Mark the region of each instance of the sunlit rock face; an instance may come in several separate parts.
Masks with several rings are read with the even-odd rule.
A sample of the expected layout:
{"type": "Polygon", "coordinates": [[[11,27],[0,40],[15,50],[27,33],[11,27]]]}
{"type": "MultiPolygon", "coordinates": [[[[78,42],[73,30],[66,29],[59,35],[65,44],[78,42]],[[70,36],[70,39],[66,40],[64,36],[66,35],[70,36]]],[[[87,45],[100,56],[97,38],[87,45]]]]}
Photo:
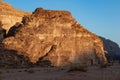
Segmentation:
{"type": "Polygon", "coordinates": [[[3,43],[5,47],[5,48],[15,50],[19,52],[21,52],[22,55],[28,56],[31,62],[34,63],[35,63],[40,60],[49,60],[53,66],[65,66],[70,64],[73,63],[85,64],[88,65],[100,63],[101,64],[105,64],[107,60],[106,59],[103,48],[103,43],[101,39],[97,36],[86,29],[82,26],[72,17],[70,12],[66,11],[49,10],[45,10],[41,8],[39,8],[35,10],[32,15],[27,16],[23,18],[22,22],[23,24],[15,34],[15,36],[9,37],[4,40],[3,43]]]}
{"type": "Polygon", "coordinates": [[[32,13],[30,13],[21,11],[12,7],[10,4],[0,1],[0,20],[3,24],[3,28],[7,30],[8,31],[11,26],[12,26],[17,22],[21,22],[22,18],[24,15],[28,15],[32,13]]]}

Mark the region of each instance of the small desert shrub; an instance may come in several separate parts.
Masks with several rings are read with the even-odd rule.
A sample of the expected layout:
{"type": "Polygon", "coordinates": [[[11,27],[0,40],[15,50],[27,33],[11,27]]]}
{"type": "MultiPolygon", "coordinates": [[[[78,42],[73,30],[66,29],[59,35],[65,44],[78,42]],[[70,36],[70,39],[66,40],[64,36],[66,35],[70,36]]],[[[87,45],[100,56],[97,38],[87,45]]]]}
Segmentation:
{"type": "Polygon", "coordinates": [[[27,72],[26,68],[24,71],[27,72]]]}
{"type": "Polygon", "coordinates": [[[20,69],[18,72],[22,72],[20,69]]]}
{"type": "Polygon", "coordinates": [[[0,75],[0,80],[2,80],[1,77],[0,75]]]}
{"type": "Polygon", "coordinates": [[[32,69],[26,71],[29,73],[34,73],[36,72],[32,69]]]}
{"type": "Polygon", "coordinates": [[[69,70],[67,71],[69,72],[76,71],[87,72],[87,65],[85,64],[76,63],[72,63],[70,66],[69,70]]]}
{"type": "Polygon", "coordinates": [[[0,71],[0,80],[2,80],[1,74],[3,73],[0,71]]]}
{"type": "Polygon", "coordinates": [[[108,65],[106,64],[100,64],[100,68],[107,68],[108,65]]]}
{"type": "Polygon", "coordinates": [[[113,66],[114,65],[112,61],[111,63],[107,63],[107,66],[113,66]]]}
{"type": "Polygon", "coordinates": [[[2,74],[2,71],[0,71],[0,74],[2,74]]]}
{"type": "Polygon", "coordinates": [[[120,65],[120,61],[119,59],[119,63],[120,65]]]}
{"type": "Polygon", "coordinates": [[[7,70],[6,73],[7,73],[11,72],[7,70]]]}

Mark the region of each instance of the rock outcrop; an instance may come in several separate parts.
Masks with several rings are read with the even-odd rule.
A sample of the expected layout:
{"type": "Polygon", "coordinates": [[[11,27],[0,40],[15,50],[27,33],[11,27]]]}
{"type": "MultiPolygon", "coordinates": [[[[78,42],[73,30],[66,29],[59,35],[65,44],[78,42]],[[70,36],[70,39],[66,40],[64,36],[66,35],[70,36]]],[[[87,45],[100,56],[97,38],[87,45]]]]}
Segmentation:
{"type": "Polygon", "coordinates": [[[94,64],[100,63],[101,64],[105,64],[107,61],[104,52],[103,45],[103,41],[97,36],[86,29],[82,26],[71,16],[70,12],[66,11],[49,10],[45,10],[41,8],[39,8],[35,10],[32,15],[30,15],[23,17],[22,24],[19,29],[15,32],[14,36],[9,37],[4,40],[3,43],[5,48],[12,50],[18,51],[20,54],[21,55],[27,56],[32,63],[36,63],[41,60],[46,60],[50,61],[53,66],[65,66],[70,64],[71,63],[76,63],[89,65],[94,64]]]}
{"type": "Polygon", "coordinates": [[[11,50],[6,49],[2,47],[0,47],[0,68],[16,68],[29,67],[31,63],[30,62],[28,58],[29,57],[26,57],[22,55],[17,54],[17,51],[11,50]]]}
{"type": "Polygon", "coordinates": [[[108,55],[110,55],[113,60],[120,60],[120,49],[118,44],[108,39],[106,39],[102,37],[99,37],[103,40],[104,46],[104,50],[107,51],[108,55]]]}
{"type": "Polygon", "coordinates": [[[2,28],[3,25],[1,21],[0,22],[0,44],[1,44],[6,35],[6,30],[2,28]]]}
{"type": "Polygon", "coordinates": [[[16,22],[21,22],[23,16],[32,14],[28,12],[21,11],[12,7],[10,4],[0,1],[0,20],[3,24],[3,28],[7,30],[8,31],[10,27],[14,25],[16,22]]]}

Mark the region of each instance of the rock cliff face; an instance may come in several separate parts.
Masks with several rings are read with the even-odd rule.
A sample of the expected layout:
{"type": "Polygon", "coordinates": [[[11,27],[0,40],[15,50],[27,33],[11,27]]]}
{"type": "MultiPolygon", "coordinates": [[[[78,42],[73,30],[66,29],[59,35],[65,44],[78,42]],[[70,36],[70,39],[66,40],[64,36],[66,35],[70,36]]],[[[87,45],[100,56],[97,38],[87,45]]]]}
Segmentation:
{"type": "Polygon", "coordinates": [[[108,39],[106,39],[102,37],[99,37],[103,40],[104,46],[104,50],[106,50],[109,56],[110,55],[111,56],[113,60],[120,60],[120,49],[118,44],[108,39]]]}
{"type": "Polygon", "coordinates": [[[3,28],[7,30],[8,31],[11,26],[12,26],[17,22],[21,22],[22,18],[24,15],[28,15],[32,13],[30,13],[21,11],[12,7],[10,4],[0,1],[0,22],[1,20],[3,24],[3,28]]]}
{"type": "Polygon", "coordinates": [[[0,20],[0,44],[4,38],[6,34],[6,30],[2,28],[3,25],[0,20]]]}
{"type": "Polygon", "coordinates": [[[38,62],[40,60],[49,60],[53,66],[65,66],[70,64],[71,63],[87,64],[88,65],[95,64],[99,62],[101,64],[105,64],[107,61],[104,53],[103,44],[102,40],[97,36],[86,29],[82,26],[71,16],[70,12],[64,11],[49,10],[45,10],[41,8],[39,8],[35,10],[32,15],[26,16],[24,17],[22,21],[23,25],[19,26],[19,27],[15,33],[15,35],[7,38],[3,41],[5,48],[15,50],[19,52],[19,54],[23,55],[28,57],[31,62],[34,63],[38,62]]]}

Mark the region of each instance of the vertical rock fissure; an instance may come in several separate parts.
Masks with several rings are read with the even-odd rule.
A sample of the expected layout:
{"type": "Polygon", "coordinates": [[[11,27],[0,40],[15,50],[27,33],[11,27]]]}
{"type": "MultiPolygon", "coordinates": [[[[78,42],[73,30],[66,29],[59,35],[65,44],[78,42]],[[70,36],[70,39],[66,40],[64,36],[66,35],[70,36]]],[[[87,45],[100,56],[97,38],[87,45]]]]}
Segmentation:
{"type": "Polygon", "coordinates": [[[57,46],[56,45],[52,45],[51,48],[45,55],[38,59],[41,60],[42,60],[50,54],[55,51],[57,46]]]}

